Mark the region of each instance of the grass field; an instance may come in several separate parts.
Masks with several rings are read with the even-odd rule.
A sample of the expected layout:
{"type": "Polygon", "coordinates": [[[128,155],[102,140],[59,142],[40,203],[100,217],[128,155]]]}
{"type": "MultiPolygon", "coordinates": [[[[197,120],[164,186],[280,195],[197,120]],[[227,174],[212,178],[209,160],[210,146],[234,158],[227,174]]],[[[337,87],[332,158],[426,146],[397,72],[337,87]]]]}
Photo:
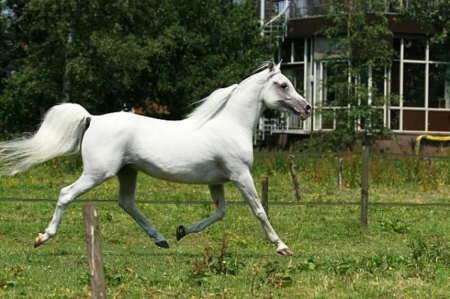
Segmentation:
{"type": "MultiPolygon", "coordinates": [[[[100,200],[117,198],[117,182],[113,179],[82,197],[96,200],[99,212],[105,273],[109,298],[448,298],[448,286],[450,282],[450,267],[449,206],[370,206],[368,228],[360,227],[360,207],[349,205],[318,206],[314,205],[270,206],[270,219],[278,233],[294,252],[292,257],[284,258],[276,255],[275,247],[266,241],[259,223],[245,205],[229,205],[227,215],[224,220],[211,226],[201,233],[190,235],[178,243],[175,238],[176,227],[181,224],[187,225],[211,215],[214,211],[212,204],[138,204],[141,210],[168,239],[171,249],[157,248],[132,219],[115,204],[100,200]]],[[[31,201],[0,201],[0,298],[90,298],[90,285],[82,213],[83,203],[74,203],[66,213],[57,236],[37,249],[33,249],[34,233],[45,230],[56,203],[31,201]]],[[[408,161],[400,165],[386,164],[383,168],[373,161],[371,171],[370,203],[450,203],[448,183],[450,164],[445,160],[431,163],[408,161]]],[[[297,160],[302,202],[356,202],[360,199],[359,180],[359,160],[346,157],[343,189],[336,188],[335,167],[330,160],[321,158],[307,163],[297,160]]],[[[0,198],[56,199],[61,187],[73,182],[80,172],[79,160],[72,158],[62,158],[14,177],[0,179],[0,198]]],[[[141,200],[209,201],[207,186],[175,185],[140,175],[137,197],[141,200]]],[[[254,176],[259,190],[262,174],[270,175],[270,202],[293,202],[294,196],[285,158],[256,157],[254,176]]],[[[242,201],[237,191],[231,184],[226,190],[228,202],[242,201]]]]}

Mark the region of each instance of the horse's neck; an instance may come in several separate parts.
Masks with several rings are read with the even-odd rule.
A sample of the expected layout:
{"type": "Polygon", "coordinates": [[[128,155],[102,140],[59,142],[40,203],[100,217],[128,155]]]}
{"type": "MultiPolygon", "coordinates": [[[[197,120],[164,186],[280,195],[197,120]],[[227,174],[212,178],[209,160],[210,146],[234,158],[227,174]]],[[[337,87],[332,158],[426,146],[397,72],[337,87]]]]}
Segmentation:
{"type": "Polygon", "coordinates": [[[263,105],[259,98],[262,86],[260,85],[252,85],[242,89],[238,88],[229,100],[217,119],[217,121],[221,121],[233,127],[233,129],[239,129],[251,136],[253,133],[257,125],[263,109],[263,105]]]}

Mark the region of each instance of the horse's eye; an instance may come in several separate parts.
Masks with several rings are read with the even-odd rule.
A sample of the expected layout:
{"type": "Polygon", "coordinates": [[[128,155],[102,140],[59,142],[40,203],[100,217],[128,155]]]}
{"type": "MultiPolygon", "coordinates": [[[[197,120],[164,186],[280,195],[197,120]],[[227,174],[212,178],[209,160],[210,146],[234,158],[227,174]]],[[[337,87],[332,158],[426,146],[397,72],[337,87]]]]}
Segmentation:
{"type": "Polygon", "coordinates": [[[286,82],[282,83],[280,86],[282,90],[283,88],[283,90],[288,88],[288,86],[286,82]]]}

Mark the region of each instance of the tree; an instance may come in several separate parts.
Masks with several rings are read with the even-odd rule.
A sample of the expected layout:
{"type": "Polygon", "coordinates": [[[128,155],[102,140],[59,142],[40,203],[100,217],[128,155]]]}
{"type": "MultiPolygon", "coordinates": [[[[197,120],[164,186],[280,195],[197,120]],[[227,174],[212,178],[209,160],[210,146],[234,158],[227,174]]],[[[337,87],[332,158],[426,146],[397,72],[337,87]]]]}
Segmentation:
{"type": "Polygon", "coordinates": [[[448,0],[435,0],[431,1],[412,1],[406,6],[398,6],[397,10],[400,20],[413,20],[421,24],[425,27],[431,28],[428,39],[431,50],[434,54],[432,59],[436,60],[445,61],[450,61],[450,53],[448,50],[450,46],[450,38],[449,34],[450,26],[450,6],[448,0]]]}
{"type": "Polygon", "coordinates": [[[402,19],[414,20],[426,25],[433,27],[433,32],[430,32],[430,43],[438,45],[449,45],[450,43],[449,33],[450,27],[450,8],[448,0],[419,1],[415,1],[410,1],[405,5],[397,7],[397,12],[402,19]]]}
{"type": "MultiPolygon", "coordinates": [[[[326,88],[326,97],[321,108],[325,124],[335,121],[335,130],[327,136],[333,148],[341,150],[351,149],[357,141],[368,136],[384,135],[387,131],[383,124],[383,110],[378,108],[383,106],[386,100],[383,94],[383,89],[378,87],[383,85],[385,68],[389,66],[392,55],[391,47],[389,40],[392,34],[387,27],[387,20],[382,11],[376,6],[377,2],[372,0],[370,8],[364,5],[364,2],[348,0],[334,0],[326,17],[330,23],[322,32],[329,40],[329,49],[323,60],[326,72],[326,77],[323,83],[326,88]]],[[[380,1],[380,6],[385,1],[380,1]]]]}
{"type": "Polygon", "coordinates": [[[8,18],[8,35],[11,41],[8,53],[15,53],[2,67],[11,69],[3,78],[0,93],[0,115],[8,132],[32,130],[44,112],[52,105],[65,101],[80,103],[93,113],[97,114],[121,110],[136,105],[147,107],[151,102],[167,106],[173,118],[181,118],[189,112],[188,106],[208,95],[214,90],[243,80],[262,62],[271,58],[275,49],[273,40],[261,36],[255,13],[255,1],[247,1],[235,6],[228,1],[216,0],[183,1],[173,0],[162,1],[152,0],[64,0],[55,2],[51,0],[5,0],[4,4],[12,12],[8,18]]]}

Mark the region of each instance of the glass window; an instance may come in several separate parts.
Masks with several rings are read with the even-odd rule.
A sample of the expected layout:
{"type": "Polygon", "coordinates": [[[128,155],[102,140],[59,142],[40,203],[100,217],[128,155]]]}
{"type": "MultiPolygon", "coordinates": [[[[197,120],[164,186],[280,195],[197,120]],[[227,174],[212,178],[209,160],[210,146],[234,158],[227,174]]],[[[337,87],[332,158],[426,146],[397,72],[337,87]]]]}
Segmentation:
{"type": "Polygon", "coordinates": [[[399,101],[392,101],[392,97],[393,95],[398,96],[400,93],[400,63],[394,61],[392,64],[391,68],[390,79],[390,88],[391,100],[390,105],[393,106],[399,106],[399,101]]]}
{"type": "Polygon", "coordinates": [[[401,43],[401,39],[399,38],[394,38],[393,42],[394,58],[395,59],[400,59],[400,53],[401,43]]]}
{"type": "Polygon", "coordinates": [[[303,62],[304,58],[304,49],[305,51],[304,43],[304,39],[296,39],[293,46],[294,56],[294,61],[297,62],[303,62]]]}
{"type": "Polygon", "coordinates": [[[403,89],[403,105],[406,107],[425,107],[425,64],[420,64],[404,63],[403,89]]]}
{"type": "Polygon", "coordinates": [[[429,58],[432,61],[449,61],[450,57],[448,47],[446,44],[436,44],[430,43],[429,58]]]}
{"type": "Polygon", "coordinates": [[[346,105],[346,101],[348,100],[348,69],[347,62],[343,61],[331,61],[324,65],[324,80],[325,78],[324,98],[328,105],[337,106],[346,105]],[[342,96],[344,94],[347,96],[342,96]]]}
{"type": "Polygon", "coordinates": [[[400,111],[398,110],[390,110],[390,129],[393,130],[399,130],[400,128],[399,123],[400,125],[400,111]]]}
{"type": "Polygon", "coordinates": [[[428,99],[430,108],[449,108],[447,101],[450,99],[446,99],[446,94],[445,89],[447,80],[446,76],[448,73],[449,66],[440,64],[430,64],[429,69],[429,82],[428,99]]]}
{"type": "Polygon", "coordinates": [[[304,91],[304,65],[297,65],[295,66],[286,67],[283,71],[284,75],[290,80],[296,89],[301,95],[304,91]]]}
{"type": "Polygon", "coordinates": [[[301,94],[304,93],[305,88],[304,87],[304,66],[302,65],[298,65],[300,66],[296,66],[293,70],[293,81],[294,86],[299,94],[301,91],[301,94]]]}
{"type": "Polygon", "coordinates": [[[413,60],[425,60],[426,58],[425,54],[426,50],[426,41],[422,39],[404,39],[404,59],[413,60]]]}
{"type": "Polygon", "coordinates": [[[280,52],[280,56],[282,60],[282,61],[287,63],[291,62],[291,40],[286,40],[285,42],[281,43],[280,52]]]}

